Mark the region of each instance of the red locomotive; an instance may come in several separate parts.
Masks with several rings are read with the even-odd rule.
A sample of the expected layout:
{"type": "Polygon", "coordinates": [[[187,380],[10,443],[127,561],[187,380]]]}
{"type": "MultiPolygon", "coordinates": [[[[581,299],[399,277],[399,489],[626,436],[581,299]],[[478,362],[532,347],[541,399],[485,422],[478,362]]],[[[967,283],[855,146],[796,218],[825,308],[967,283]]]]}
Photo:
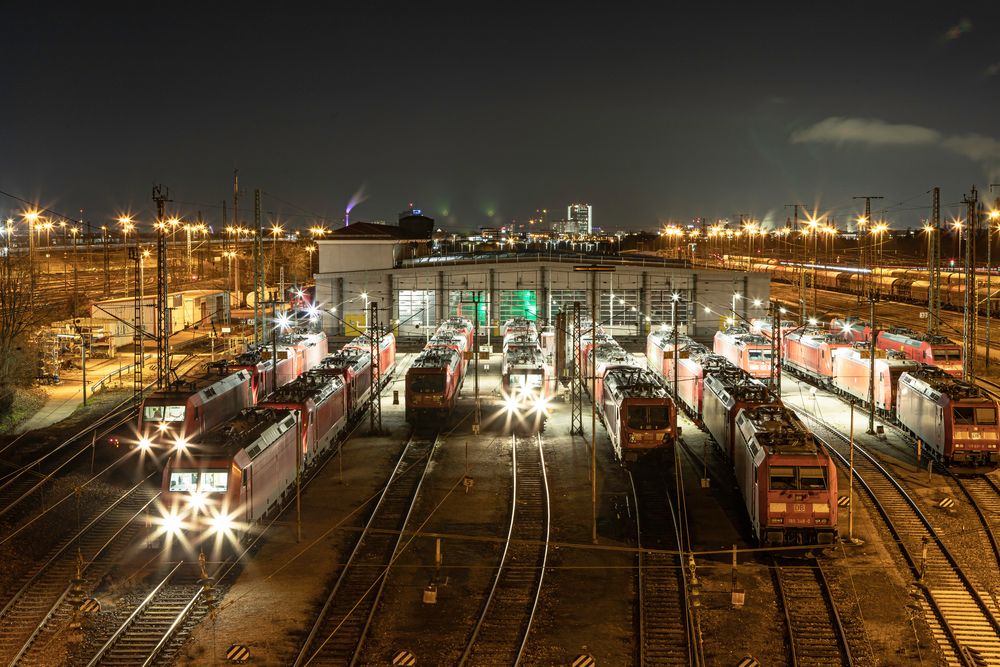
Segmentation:
{"type": "Polygon", "coordinates": [[[598,409],[618,457],[627,462],[635,462],[644,455],[654,451],[665,453],[670,451],[677,439],[677,420],[676,409],[666,389],[655,374],[648,369],[629,366],[616,366],[608,368],[603,378],[598,409]]]}
{"type": "Polygon", "coordinates": [[[795,374],[817,381],[821,386],[828,386],[832,384],[834,354],[837,349],[852,348],[852,343],[846,342],[844,338],[835,334],[813,330],[789,333],[782,338],[783,349],[782,366],[795,374]]]}
{"type": "Polygon", "coordinates": [[[726,358],[735,365],[747,371],[755,377],[768,377],[771,372],[771,362],[772,358],[771,341],[762,336],[753,334],[743,327],[730,327],[725,330],[717,332],[714,339],[714,352],[726,358]]]}
{"type": "MultiPolygon", "coordinates": [[[[384,332],[379,341],[379,353],[380,371],[383,378],[393,374],[395,369],[396,357],[396,343],[395,336],[390,332],[384,332]]],[[[357,349],[370,352],[371,348],[371,338],[366,334],[354,339],[343,347],[346,349],[357,349]]]]}
{"type": "MultiPolygon", "coordinates": [[[[679,350],[677,362],[677,393],[682,405],[699,420],[703,410],[703,384],[705,375],[730,363],[722,356],[713,353],[704,346],[686,337],[679,337],[677,343],[679,350]]],[[[674,376],[673,337],[671,333],[661,331],[650,333],[647,338],[647,358],[655,373],[664,378],[668,387],[672,390],[674,385],[674,376]]]]}
{"type": "Polygon", "coordinates": [[[782,406],[764,405],[741,410],[736,418],[736,426],[733,461],[739,488],[749,514],[754,535],[762,544],[831,544],[837,538],[837,472],[833,461],[823,445],[806,429],[796,415],[782,406]]]}
{"type": "MultiPolygon", "coordinates": [[[[863,406],[867,406],[869,400],[871,373],[870,352],[867,345],[863,343],[849,349],[843,349],[835,351],[832,375],[833,387],[837,393],[858,400],[863,406]]],[[[920,363],[898,356],[879,356],[880,351],[876,351],[875,368],[875,398],[876,412],[885,417],[893,416],[895,410],[898,381],[903,373],[919,368],[920,363]]]]}
{"type": "Polygon", "coordinates": [[[520,402],[531,401],[536,410],[545,409],[545,401],[549,391],[549,369],[542,351],[536,346],[509,346],[503,353],[502,370],[502,390],[507,400],[507,408],[513,410],[520,402]]]}
{"type": "Polygon", "coordinates": [[[155,392],[143,400],[138,423],[138,444],[141,449],[148,450],[155,444],[170,446],[183,446],[187,440],[230,419],[254,403],[250,374],[243,370],[229,374],[209,373],[204,377],[189,381],[176,381],[167,388],[155,392]]]}
{"type": "Polygon", "coordinates": [[[406,420],[413,424],[439,425],[454,408],[464,377],[465,363],[458,352],[448,347],[428,347],[419,353],[408,369],[405,382],[406,420]]]}
{"type": "MultiPolygon", "coordinates": [[[[757,335],[760,335],[770,340],[773,323],[772,319],[768,318],[755,318],[750,320],[750,332],[757,335]]],[[[785,335],[800,328],[793,320],[781,320],[779,324],[780,330],[780,334],[783,339],[785,335]]]]}
{"type": "Polygon", "coordinates": [[[780,401],[765,385],[745,371],[728,363],[723,366],[712,370],[705,376],[702,420],[705,426],[729,460],[734,461],[736,419],[741,410],[766,405],[780,405],[780,401]]]}
{"type": "Polygon", "coordinates": [[[328,352],[327,338],[322,332],[321,333],[296,334],[286,337],[279,337],[277,344],[266,343],[250,346],[227,365],[228,370],[233,371],[245,370],[250,374],[253,399],[253,404],[270,394],[274,389],[290,382],[307,370],[313,368],[328,352]],[[277,354],[277,367],[272,367],[271,357],[276,347],[277,354]]]}
{"type": "Polygon", "coordinates": [[[997,465],[1000,461],[1000,426],[998,422],[998,404],[979,387],[957,379],[937,368],[924,366],[916,370],[904,372],[899,379],[896,415],[898,422],[908,431],[923,442],[925,447],[947,465],[997,465]]]}
{"type": "MultiPolygon", "coordinates": [[[[904,327],[893,327],[885,331],[879,331],[876,343],[876,349],[900,352],[906,357],[922,364],[935,365],[951,375],[962,376],[962,347],[946,337],[919,333],[904,327]]],[[[871,328],[868,322],[856,320],[844,320],[834,319],[831,323],[831,328],[851,341],[858,342],[868,342],[871,336],[871,328]]]]}
{"type": "Polygon", "coordinates": [[[934,365],[951,375],[956,376],[962,376],[962,350],[960,345],[944,337],[920,334],[904,328],[894,328],[879,333],[876,345],[877,349],[893,350],[901,352],[907,357],[921,363],[934,365]]]}
{"type": "MultiPolygon", "coordinates": [[[[604,377],[608,370],[615,367],[645,367],[644,363],[638,358],[627,352],[613,338],[607,343],[602,343],[588,353],[594,355],[595,371],[594,377],[596,396],[603,396],[603,383],[604,377]]],[[[584,377],[589,376],[589,370],[585,370],[584,377]]]]}
{"type": "Polygon", "coordinates": [[[475,328],[471,320],[467,318],[459,316],[455,316],[444,320],[438,328],[437,334],[448,332],[464,337],[466,341],[466,350],[471,350],[475,343],[474,338],[475,332],[475,328]]]}
{"type": "Polygon", "coordinates": [[[310,371],[287,385],[281,387],[260,403],[260,407],[292,411],[298,419],[297,427],[302,449],[302,463],[308,464],[320,453],[326,449],[336,435],[340,433],[348,420],[347,395],[343,378],[310,371]]]}

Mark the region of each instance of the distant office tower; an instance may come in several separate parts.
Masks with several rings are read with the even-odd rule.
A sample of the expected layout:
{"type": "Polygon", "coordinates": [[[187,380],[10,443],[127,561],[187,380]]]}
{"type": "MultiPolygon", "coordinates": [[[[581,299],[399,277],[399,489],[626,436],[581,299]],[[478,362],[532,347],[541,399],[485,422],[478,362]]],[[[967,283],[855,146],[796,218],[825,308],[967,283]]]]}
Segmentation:
{"type": "Polygon", "coordinates": [[[567,207],[567,220],[569,221],[571,229],[572,233],[583,234],[591,234],[593,229],[592,222],[592,206],[588,204],[573,204],[567,207]]]}

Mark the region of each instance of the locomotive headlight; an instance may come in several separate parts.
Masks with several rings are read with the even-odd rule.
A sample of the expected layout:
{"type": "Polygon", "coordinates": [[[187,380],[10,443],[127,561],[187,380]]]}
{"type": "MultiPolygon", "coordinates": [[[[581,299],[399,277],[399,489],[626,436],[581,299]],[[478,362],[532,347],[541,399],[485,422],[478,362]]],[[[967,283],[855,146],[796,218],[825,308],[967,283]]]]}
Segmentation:
{"type": "Polygon", "coordinates": [[[190,494],[187,499],[189,507],[199,512],[205,508],[207,500],[205,494],[195,491],[190,494]]]}
{"type": "Polygon", "coordinates": [[[505,398],[505,407],[508,414],[513,413],[517,408],[518,404],[518,400],[513,394],[505,398]]]}
{"type": "Polygon", "coordinates": [[[171,512],[161,517],[161,527],[164,533],[170,535],[175,536],[180,534],[182,526],[182,520],[176,513],[171,512]]]}
{"type": "Polygon", "coordinates": [[[540,395],[535,398],[533,405],[535,412],[541,414],[547,414],[548,410],[548,400],[543,396],[540,395]]]}
{"type": "Polygon", "coordinates": [[[174,443],[174,448],[179,452],[184,451],[187,447],[188,444],[185,438],[179,436],[174,443]]]}
{"type": "Polygon", "coordinates": [[[162,432],[166,431],[169,427],[167,423],[165,422],[159,422],[157,425],[158,431],[162,432]]]}
{"type": "Polygon", "coordinates": [[[830,513],[830,507],[828,503],[812,503],[812,511],[816,513],[830,513]]]}
{"type": "Polygon", "coordinates": [[[152,447],[152,442],[149,438],[144,436],[139,438],[138,443],[138,448],[143,451],[149,451],[152,447]]]}
{"type": "Polygon", "coordinates": [[[211,530],[215,533],[220,534],[227,534],[232,530],[233,526],[232,519],[225,512],[212,517],[210,521],[211,530]]]}

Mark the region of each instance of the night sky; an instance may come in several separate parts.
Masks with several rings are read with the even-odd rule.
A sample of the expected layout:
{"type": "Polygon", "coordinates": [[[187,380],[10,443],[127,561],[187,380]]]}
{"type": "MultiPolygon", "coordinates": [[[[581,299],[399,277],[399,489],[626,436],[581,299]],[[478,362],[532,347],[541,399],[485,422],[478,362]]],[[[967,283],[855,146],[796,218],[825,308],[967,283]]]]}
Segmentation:
{"type": "MultiPolygon", "coordinates": [[[[525,219],[544,206],[555,219],[576,199],[594,204],[595,224],[608,228],[654,228],[660,221],[745,214],[784,221],[787,203],[800,202],[845,219],[858,208],[851,195],[880,194],[895,227],[916,224],[929,204],[928,189],[940,185],[945,203],[958,202],[972,184],[1000,183],[1000,9],[984,4],[806,3],[764,11],[718,3],[661,3],[657,11],[607,2],[602,10],[535,6],[336,3],[323,13],[237,6],[181,9],[169,3],[120,12],[24,3],[21,9],[4,8],[0,161],[0,189],[102,223],[125,207],[148,216],[153,183],[168,185],[181,213],[218,217],[221,200],[232,197],[232,169],[239,167],[242,187],[266,191],[264,208],[298,224],[314,213],[339,221],[352,194],[364,185],[365,198],[351,219],[392,219],[412,201],[452,230],[525,219]]],[[[0,212],[17,204],[0,198],[0,212]]]]}

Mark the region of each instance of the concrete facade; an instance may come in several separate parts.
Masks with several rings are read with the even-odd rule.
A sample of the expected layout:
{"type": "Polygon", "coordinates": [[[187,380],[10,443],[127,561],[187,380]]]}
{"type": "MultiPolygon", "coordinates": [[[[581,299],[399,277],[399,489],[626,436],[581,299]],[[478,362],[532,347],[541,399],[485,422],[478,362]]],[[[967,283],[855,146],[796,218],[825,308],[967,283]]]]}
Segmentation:
{"type": "Polygon", "coordinates": [[[591,263],[587,258],[534,255],[484,260],[429,258],[386,267],[387,256],[381,248],[367,252],[355,244],[342,246],[344,251],[358,254],[346,265],[356,267],[362,255],[371,262],[368,268],[342,269],[335,260],[340,253],[324,252],[321,243],[319,271],[316,275],[316,298],[324,313],[323,327],[328,335],[356,335],[365,323],[365,304],[377,301],[383,325],[388,318],[399,336],[425,336],[441,318],[460,313],[473,319],[478,300],[481,326],[489,320],[494,327],[511,316],[528,316],[544,323],[553,321],[556,314],[579,300],[587,315],[596,289],[600,322],[618,336],[645,336],[651,327],[669,324],[672,316],[671,297],[674,292],[680,295],[676,315],[678,323],[686,326],[690,335],[702,340],[710,339],[731,312],[735,292],[737,315],[748,319],[765,315],[769,296],[769,276],[765,274],[693,268],[652,259],[615,257],[613,273],[574,271],[574,267],[591,263]]]}

